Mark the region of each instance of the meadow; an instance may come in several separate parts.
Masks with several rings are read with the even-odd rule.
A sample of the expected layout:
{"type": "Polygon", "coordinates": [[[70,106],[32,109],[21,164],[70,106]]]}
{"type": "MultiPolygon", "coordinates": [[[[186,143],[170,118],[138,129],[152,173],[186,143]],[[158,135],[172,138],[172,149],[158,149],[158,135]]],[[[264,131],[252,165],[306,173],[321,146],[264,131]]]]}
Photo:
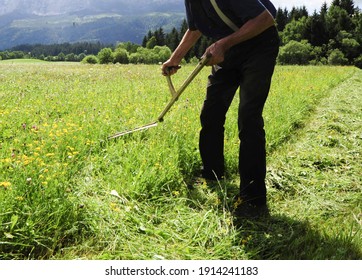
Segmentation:
{"type": "MultiPolygon", "coordinates": [[[[265,259],[356,259],[362,256],[360,204],[361,181],[335,184],[331,194],[328,190],[305,191],[310,184],[319,185],[318,176],[333,165],[321,153],[321,146],[341,149],[338,140],[333,136],[320,139],[318,135],[313,138],[323,144],[308,152],[301,166],[320,167],[312,174],[318,174],[317,179],[293,165],[293,156],[283,154],[308,124],[323,100],[329,97],[332,91],[358,75],[353,85],[362,81],[360,71],[352,67],[316,67],[277,66],[265,112],[268,158],[271,168],[268,174],[268,185],[272,218],[268,221],[236,224],[232,216],[233,198],[238,188],[237,164],[238,160],[237,117],[237,95],[228,114],[225,138],[226,180],[211,189],[206,182],[191,188],[189,183],[201,167],[198,149],[199,113],[201,108],[209,69],[203,69],[158,126],[110,141],[106,137],[116,132],[134,128],[155,121],[170,98],[168,87],[158,65],[86,65],[75,63],[17,63],[2,61],[0,68],[0,259],[265,259]],[[328,207],[334,214],[306,205],[306,201],[320,201],[323,197],[331,195],[328,207]],[[332,201],[344,210],[335,214],[332,201]],[[345,219],[346,212],[352,218],[345,219]]],[[[177,88],[195,66],[186,64],[172,80],[177,88]]],[[[360,139],[357,139],[353,160],[357,159],[360,152],[360,139]]],[[[334,124],[335,131],[343,128],[334,124]]],[[[360,174],[360,168],[351,175],[360,174]]],[[[326,185],[332,177],[323,180],[326,185]]]]}

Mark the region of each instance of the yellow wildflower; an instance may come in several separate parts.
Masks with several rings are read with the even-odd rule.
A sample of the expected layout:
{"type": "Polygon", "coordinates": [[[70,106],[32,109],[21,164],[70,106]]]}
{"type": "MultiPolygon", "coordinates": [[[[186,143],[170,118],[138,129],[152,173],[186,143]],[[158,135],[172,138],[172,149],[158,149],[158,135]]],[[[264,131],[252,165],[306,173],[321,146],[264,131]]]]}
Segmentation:
{"type": "Polygon", "coordinates": [[[11,186],[12,184],[10,182],[6,181],[2,182],[0,182],[0,186],[6,188],[11,186]]]}

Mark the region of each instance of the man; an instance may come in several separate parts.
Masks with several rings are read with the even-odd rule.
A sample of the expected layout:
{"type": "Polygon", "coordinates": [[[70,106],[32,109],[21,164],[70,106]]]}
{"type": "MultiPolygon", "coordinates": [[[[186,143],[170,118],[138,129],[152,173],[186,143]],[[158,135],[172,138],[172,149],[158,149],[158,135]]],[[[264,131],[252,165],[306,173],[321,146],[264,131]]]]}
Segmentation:
{"type": "Polygon", "coordinates": [[[201,127],[199,143],[200,152],[203,164],[202,176],[207,179],[219,180],[223,178],[225,170],[224,159],[224,130],[225,116],[237,89],[240,88],[240,98],[238,122],[240,143],[239,160],[240,186],[240,197],[248,212],[252,209],[266,209],[266,188],[265,184],[266,168],[265,134],[262,113],[268,94],[279,48],[279,39],[274,19],[275,15],[275,8],[269,0],[216,0],[217,7],[237,28],[233,30],[220,16],[211,0],[185,0],[188,28],[180,43],[169,59],[163,64],[162,69],[164,75],[171,75],[176,73],[181,60],[203,34],[214,39],[215,43],[207,48],[205,55],[212,55],[207,64],[214,67],[208,81],[206,98],[204,102],[201,114],[201,127]]]}

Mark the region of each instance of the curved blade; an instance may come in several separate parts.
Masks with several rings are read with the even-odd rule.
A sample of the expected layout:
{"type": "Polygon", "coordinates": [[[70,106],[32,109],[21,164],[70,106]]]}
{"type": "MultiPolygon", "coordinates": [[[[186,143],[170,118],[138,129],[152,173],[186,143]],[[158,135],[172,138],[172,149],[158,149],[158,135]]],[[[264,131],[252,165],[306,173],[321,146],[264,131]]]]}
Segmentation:
{"type": "Polygon", "coordinates": [[[123,136],[127,134],[131,134],[131,133],[143,130],[149,129],[149,128],[157,126],[158,122],[154,122],[149,124],[148,124],[134,129],[121,132],[115,133],[117,134],[112,135],[107,138],[109,140],[117,138],[123,136]]]}

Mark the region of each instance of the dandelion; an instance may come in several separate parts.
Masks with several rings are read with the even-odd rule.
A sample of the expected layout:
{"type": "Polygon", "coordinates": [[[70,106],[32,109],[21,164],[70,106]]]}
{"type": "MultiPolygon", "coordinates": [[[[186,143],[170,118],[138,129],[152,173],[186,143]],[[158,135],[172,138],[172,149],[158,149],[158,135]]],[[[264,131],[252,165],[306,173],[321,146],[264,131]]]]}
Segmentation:
{"type": "Polygon", "coordinates": [[[121,210],[117,205],[116,203],[111,203],[110,206],[112,210],[116,212],[120,212],[121,210]]]}
{"type": "Polygon", "coordinates": [[[9,187],[12,185],[10,182],[6,181],[2,182],[0,182],[0,187],[8,188],[9,187]]]}
{"type": "Polygon", "coordinates": [[[178,197],[180,194],[180,192],[178,191],[174,191],[172,192],[175,197],[178,197]]]}

